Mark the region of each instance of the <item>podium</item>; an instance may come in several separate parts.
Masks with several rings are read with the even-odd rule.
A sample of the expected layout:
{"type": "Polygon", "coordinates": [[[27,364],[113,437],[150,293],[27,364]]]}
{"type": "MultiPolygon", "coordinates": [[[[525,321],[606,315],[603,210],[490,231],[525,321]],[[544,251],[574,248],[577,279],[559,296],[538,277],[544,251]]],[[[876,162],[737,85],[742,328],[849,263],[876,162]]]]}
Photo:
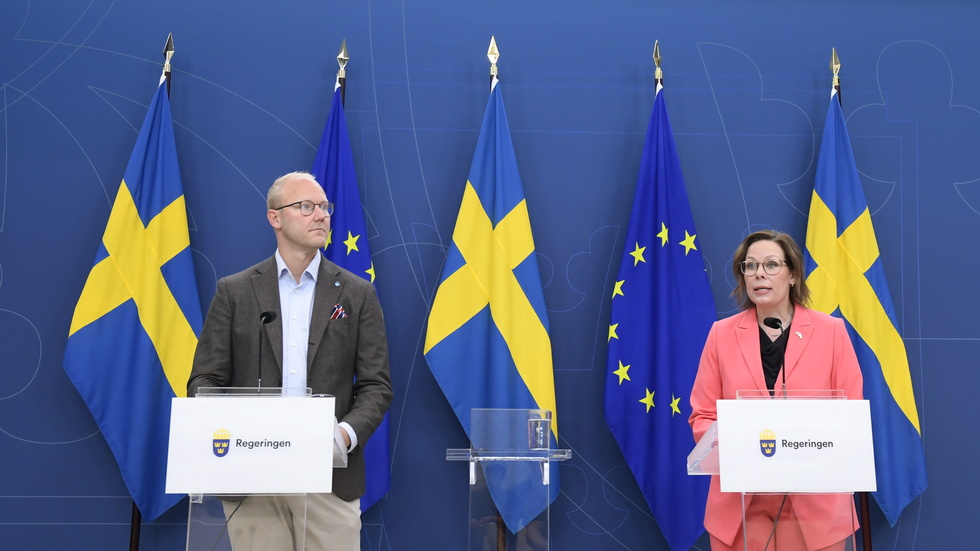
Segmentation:
{"type": "Polygon", "coordinates": [[[250,549],[303,551],[305,547],[307,493],[331,493],[333,467],[347,467],[346,447],[338,430],[335,415],[335,397],[326,395],[313,395],[309,389],[257,388],[201,388],[195,398],[173,398],[172,406],[166,488],[167,493],[186,493],[190,497],[186,551],[242,551],[250,549]]]}
{"type": "MultiPolygon", "coordinates": [[[[858,527],[852,492],[875,491],[876,485],[869,405],[868,400],[847,400],[840,390],[811,390],[779,392],[774,396],[767,391],[737,391],[736,400],[717,400],[717,418],[688,457],[688,474],[693,475],[717,475],[721,494],[715,497],[715,508],[740,507],[745,550],[778,549],[855,549],[854,533],[858,527]]],[[[709,510],[713,500],[709,495],[709,510]]]]}
{"type": "Polygon", "coordinates": [[[550,516],[551,470],[557,463],[571,458],[571,449],[552,449],[551,410],[504,409],[471,409],[471,448],[447,449],[447,461],[468,461],[470,495],[469,502],[469,551],[534,551],[550,549],[550,516]],[[509,507],[511,518],[515,519],[513,506],[520,504],[523,511],[534,511],[536,516],[521,516],[518,522],[523,528],[514,533],[508,530],[498,507],[509,507]]]}

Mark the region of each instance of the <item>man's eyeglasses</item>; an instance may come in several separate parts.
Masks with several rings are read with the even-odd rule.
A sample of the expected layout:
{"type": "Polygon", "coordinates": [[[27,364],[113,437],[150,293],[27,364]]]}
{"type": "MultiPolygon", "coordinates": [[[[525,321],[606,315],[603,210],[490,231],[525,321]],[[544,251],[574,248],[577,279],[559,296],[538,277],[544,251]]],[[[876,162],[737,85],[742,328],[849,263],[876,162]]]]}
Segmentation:
{"type": "MultiPolygon", "coordinates": [[[[787,263],[782,260],[770,259],[763,262],[761,266],[765,273],[771,276],[777,275],[781,270],[782,266],[787,263]]],[[[744,275],[751,276],[756,274],[760,266],[760,265],[757,261],[741,261],[740,266],[741,271],[744,275]]]]}
{"type": "Polygon", "coordinates": [[[279,210],[297,205],[302,215],[309,216],[313,214],[314,209],[318,207],[325,216],[331,216],[334,211],[334,203],[329,202],[325,202],[317,204],[309,200],[302,200],[275,208],[272,210],[279,210]]]}

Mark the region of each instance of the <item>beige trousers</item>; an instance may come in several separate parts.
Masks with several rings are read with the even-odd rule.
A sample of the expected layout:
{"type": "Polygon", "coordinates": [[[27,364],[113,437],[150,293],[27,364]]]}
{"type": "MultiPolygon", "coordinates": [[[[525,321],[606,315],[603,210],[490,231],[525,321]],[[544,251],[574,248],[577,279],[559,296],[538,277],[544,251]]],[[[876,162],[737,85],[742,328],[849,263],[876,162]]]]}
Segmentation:
{"type": "Polygon", "coordinates": [[[239,501],[227,500],[222,501],[233,551],[360,551],[360,532],[361,528],[359,499],[347,503],[331,493],[302,496],[248,496],[239,501]]]}

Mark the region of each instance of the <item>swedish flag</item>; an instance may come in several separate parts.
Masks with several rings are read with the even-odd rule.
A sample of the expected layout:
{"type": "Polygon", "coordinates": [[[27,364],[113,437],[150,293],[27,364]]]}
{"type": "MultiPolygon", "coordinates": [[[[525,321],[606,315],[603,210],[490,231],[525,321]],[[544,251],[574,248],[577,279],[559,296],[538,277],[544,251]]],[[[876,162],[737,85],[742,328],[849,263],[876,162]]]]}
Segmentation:
{"type": "MultiPolygon", "coordinates": [[[[364,215],[362,210],[339,80],[333,95],[331,108],[312,168],[312,173],[324,188],[328,200],[335,203],[335,211],[330,222],[331,229],[325,247],[324,254],[327,259],[374,283],[375,276],[364,215]]],[[[364,446],[364,453],[366,472],[366,490],[360,501],[362,511],[366,511],[388,492],[390,485],[390,459],[388,414],[364,446]]]]}
{"type": "Polygon", "coordinates": [[[604,406],[606,420],[670,548],[689,550],[704,530],[702,523],[709,481],[707,477],[687,476],[685,459],[693,446],[688,419],[691,413],[689,399],[704,342],[717,315],[699,244],[668,116],[662,86],[658,86],[647,133],[624,251],[612,295],[604,406]]]}
{"type": "Polygon", "coordinates": [[[895,526],[903,509],[928,487],[919,421],[905,346],[898,327],[891,297],[884,274],[871,218],[852,151],[841,107],[835,89],[827,114],[811,202],[806,239],[805,263],[806,279],[815,309],[844,318],[864,376],[864,397],[870,400],[877,481],[877,491],[873,495],[889,522],[895,526]]]}
{"type": "MultiPolygon", "coordinates": [[[[557,447],[558,425],[548,321],[527,208],[500,89],[494,81],[448,253],[430,313],[424,349],[426,361],[471,440],[470,412],[471,408],[543,409],[552,411],[551,449],[557,447]]],[[[499,484],[487,472],[489,491],[500,514],[511,531],[516,533],[543,511],[528,504],[525,487],[499,484]]],[[[557,497],[559,489],[557,463],[551,462],[550,502],[557,497]]]]}
{"type": "Polygon", "coordinates": [[[186,396],[186,386],[202,321],[190,246],[186,209],[177,159],[168,94],[165,81],[161,78],[118,190],[96,258],[75,309],[64,358],[63,367],[91,411],[119,465],[124,481],[143,516],[150,522],[177,503],[184,496],[164,493],[171,399],[186,396]]]}

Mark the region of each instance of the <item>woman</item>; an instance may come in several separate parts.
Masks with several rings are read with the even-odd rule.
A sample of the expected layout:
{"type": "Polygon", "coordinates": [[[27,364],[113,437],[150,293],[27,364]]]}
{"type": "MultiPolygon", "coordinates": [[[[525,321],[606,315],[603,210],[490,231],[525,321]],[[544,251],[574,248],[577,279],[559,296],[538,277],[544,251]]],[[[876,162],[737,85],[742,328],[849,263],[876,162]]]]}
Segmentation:
{"type": "MultiPolygon", "coordinates": [[[[768,390],[778,397],[784,390],[841,389],[848,399],[862,399],[863,380],[853,348],[842,320],[808,308],[809,292],[803,278],[803,257],[799,247],[788,234],[767,230],[753,233],[745,238],[734,254],[732,268],[738,285],[732,293],[744,311],[714,323],[707,337],[691,397],[692,414],[689,421],[697,442],[716,418],[716,399],[735,399],[738,390],[768,390]]],[[[833,523],[829,511],[847,510],[850,495],[746,495],[746,522],[748,526],[748,550],[795,550],[844,549],[844,542],[857,528],[856,514],[833,523]]],[[[709,533],[712,551],[744,549],[746,535],[742,529],[742,501],[739,493],[721,493],[718,476],[712,476],[703,524],[709,533]]]]}

